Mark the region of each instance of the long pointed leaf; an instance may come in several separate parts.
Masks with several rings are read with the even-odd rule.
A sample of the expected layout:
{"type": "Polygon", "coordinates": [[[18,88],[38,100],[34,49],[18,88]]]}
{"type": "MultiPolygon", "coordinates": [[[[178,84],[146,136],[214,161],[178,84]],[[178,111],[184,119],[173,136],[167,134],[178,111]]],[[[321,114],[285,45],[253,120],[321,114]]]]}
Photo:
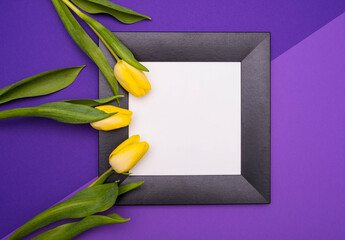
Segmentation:
{"type": "Polygon", "coordinates": [[[120,21],[126,24],[130,24],[138,22],[142,20],[148,19],[152,19],[146,15],[140,14],[128,8],[126,8],[114,3],[107,0],[73,0],[71,1],[75,4],[80,8],[89,13],[94,14],[103,13],[108,14],[114,17],[120,21]]]}
{"type": "Polygon", "coordinates": [[[117,55],[131,65],[136,68],[144,71],[148,71],[148,69],[136,60],[134,56],[128,48],[110,31],[103,25],[97,21],[82,12],[77,8],[68,0],[61,0],[69,7],[92,28],[97,35],[102,41],[113,55],[117,55]]]}
{"type": "Polygon", "coordinates": [[[72,84],[81,71],[85,66],[86,65],[82,66],[58,69],[44,72],[30,77],[17,82],[4,88],[0,89],[0,104],[13,100],[23,98],[39,96],[50,94],[58,91],[72,84]]]}
{"type": "Polygon", "coordinates": [[[69,33],[72,38],[85,53],[92,59],[102,72],[111,87],[112,90],[115,95],[118,95],[118,83],[115,77],[113,72],[113,68],[110,66],[101,50],[99,48],[83,29],[78,22],[74,17],[66,6],[59,0],[52,0],[53,3],[66,29],[69,33]]]}
{"type": "Polygon", "coordinates": [[[132,183],[120,186],[119,189],[119,195],[125,194],[126,193],[134,189],[139,187],[143,184],[145,183],[143,182],[135,182],[137,183],[132,183]]]}
{"type": "Polygon", "coordinates": [[[95,100],[89,99],[77,99],[62,101],[64,102],[76,104],[79,104],[92,107],[92,106],[96,106],[104,104],[112,101],[119,98],[123,97],[123,95],[117,95],[107,98],[99,99],[95,100]]]}
{"type": "Polygon", "coordinates": [[[97,185],[103,184],[108,178],[108,177],[114,173],[114,170],[111,168],[109,169],[100,176],[93,182],[87,187],[91,187],[97,185]]]}
{"type": "Polygon", "coordinates": [[[118,224],[127,222],[131,219],[126,219],[115,213],[104,216],[100,215],[94,215],[86,217],[78,222],[71,223],[65,224],[51,230],[45,232],[32,239],[37,240],[67,240],[72,239],[85,231],[94,227],[105,225],[114,224],[118,224]]]}
{"type": "Polygon", "coordinates": [[[100,110],[87,106],[83,105],[64,102],[54,102],[45,104],[35,107],[19,108],[2,111],[0,113],[0,120],[5,119],[19,117],[41,117],[53,119],[57,121],[66,123],[75,124],[82,124],[95,122],[109,117],[117,113],[106,113],[100,110]]]}
{"type": "Polygon", "coordinates": [[[8,238],[9,240],[20,239],[27,235],[36,230],[52,223],[63,219],[72,218],[78,218],[85,217],[91,215],[95,213],[104,211],[108,209],[115,204],[116,199],[118,195],[118,187],[116,183],[110,183],[108,184],[99,185],[89,188],[85,189],[79,192],[69,199],[52,207],[36,216],[21,227],[13,234],[8,238]]]}

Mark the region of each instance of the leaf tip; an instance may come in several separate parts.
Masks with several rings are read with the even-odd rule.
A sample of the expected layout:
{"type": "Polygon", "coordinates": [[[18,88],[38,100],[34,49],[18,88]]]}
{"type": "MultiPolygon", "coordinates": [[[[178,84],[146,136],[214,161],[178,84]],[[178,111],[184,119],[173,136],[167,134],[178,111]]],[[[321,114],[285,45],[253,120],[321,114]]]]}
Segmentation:
{"type": "Polygon", "coordinates": [[[140,186],[144,184],[144,181],[140,182],[138,182],[138,186],[140,186]]]}
{"type": "Polygon", "coordinates": [[[81,70],[85,68],[87,66],[85,65],[81,65],[74,68],[82,69],[81,70]]]}

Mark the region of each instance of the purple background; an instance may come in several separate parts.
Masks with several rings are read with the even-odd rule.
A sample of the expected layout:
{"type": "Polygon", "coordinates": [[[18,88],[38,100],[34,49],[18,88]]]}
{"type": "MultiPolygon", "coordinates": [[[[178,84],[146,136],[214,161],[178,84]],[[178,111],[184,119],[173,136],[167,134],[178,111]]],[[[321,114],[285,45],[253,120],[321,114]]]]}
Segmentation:
{"type": "MultiPolygon", "coordinates": [[[[345,217],[345,185],[344,178],[345,164],[344,160],[345,150],[345,13],[345,0],[296,1],[248,1],[164,0],[119,0],[118,3],[151,16],[153,20],[127,26],[119,23],[107,16],[96,16],[112,31],[270,31],[272,35],[272,203],[267,205],[213,206],[151,206],[117,207],[111,210],[133,219],[127,224],[101,227],[81,235],[79,239],[249,239],[344,239],[345,230],[342,223],[345,217]]],[[[95,177],[97,173],[97,132],[87,125],[68,125],[45,119],[24,118],[0,121],[0,237],[5,236],[38,213],[57,202],[95,177]]],[[[78,48],[67,34],[50,1],[17,1],[0,1],[0,71],[1,75],[0,88],[31,75],[52,69],[86,64],[87,68],[83,70],[75,83],[65,90],[49,96],[17,101],[1,106],[0,110],[22,106],[31,106],[51,101],[75,98],[97,98],[98,69],[78,48]]]]}

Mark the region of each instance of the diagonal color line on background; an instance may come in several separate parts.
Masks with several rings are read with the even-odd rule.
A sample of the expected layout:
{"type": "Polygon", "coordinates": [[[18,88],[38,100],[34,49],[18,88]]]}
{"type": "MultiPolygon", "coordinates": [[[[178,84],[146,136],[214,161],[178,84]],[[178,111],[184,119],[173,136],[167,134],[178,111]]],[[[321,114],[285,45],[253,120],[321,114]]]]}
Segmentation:
{"type": "Polygon", "coordinates": [[[119,228],[109,227],[103,227],[101,231],[97,229],[92,229],[83,235],[83,240],[104,239],[111,239],[115,236],[120,239],[136,239],[140,236],[147,236],[151,239],[160,239],[163,233],[169,239],[200,239],[215,238],[224,239],[225,233],[228,239],[266,239],[269,232],[269,239],[342,239],[345,229],[341,225],[345,215],[343,200],[345,196],[343,174],[345,167],[344,155],[345,117],[344,103],[345,82],[345,14],[342,14],[272,62],[272,204],[267,206],[227,206],[207,207],[202,206],[186,207],[163,207],[156,211],[151,207],[123,207],[126,213],[135,219],[131,224],[123,225],[119,228]],[[210,231],[212,224],[219,225],[225,222],[227,227],[232,226],[231,231],[210,231]],[[218,218],[208,221],[205,216],[218,218]],[[174,228],[167,228],[167,223],[173,224],[174,228]],[[168,220],[164,221],[165,216],[169,216],[168,220]],[[209,230],[200,231],[201,227],[209,230]],[[329,164],[329,160],[333,162],[334,166],[329,164]],[[142,224],[149,221],[150,225],[142,224]],[[330,185],[330,178],[334,184],[330,185]],[[179,214],[183,211],[184,217],[179,214]]]}
{"type": "MultiPolygon", "coordinates": [[[[296,29],[297,32],[293,32],[289,31],[283,31],[279,32],[273,31],[270,30],[272,38],[272,41],[273,45],[271,46],[272,50],[272,61],[276,59],[309,37],[343,14],[345,13],[343,11],[333,16],[328,16],[329,20],[325,19],[323,23],[322,22],[318,23],[322,25],[318,25],[312,27],[314,28],[310,28],[313,26],[309,26],[308,28],[298,30],[296,29]],[[294,36],[294,37],[290,36],[288,36],[292,34],[294,35],[298,35],[298,37],[294,36]]],[[[314,21],[316,21],[315,18],[314,21]]]]}
{"type": "MultiPolygon", "coordinates": [[[[66,200],[74,195],[78,192],[84,189],[94,181],[98,178],[96,177],[94,178],[71,193],[62,199],[51,206],[52,207],[66,200]]],[[[4,240],[10,237],[20,226],[14,230],[10,233],[5,236],[6,237],[1,238],[1,240],[4,240]]],[[[42,230],[46,229],[44,228],[41,230],[36,230],[38,231],[34,233],[31,235],[35,235],[35,236],[43,232],[42,230]]],[[[32,217],[34,217],[33,215],[32,217]]]]}
{"type": "MultiPolygon", "coordinates": [[[[324,214],[324,228],[342,224],[337,218],[327,218],[329,212],[340,212],[337,206],[341,206],[344,193],[340,190],[345,188],[345,182],[341,181],[345,164],[341,159],[345,152],[341,145],[344,141],[345,127],[340,123],[344,122],[345,111],[340,102],[345,103],[344,95],[345,89],[345,70],[343,66],[345,61],[345,13],[338,17],[299,43],[276,59],[272,61],[272,170],[272,203],[269,211],[281,210],[275,212],[283,214],[282,221],[292,221],[289,217],[290,208],[282,208],[289,205],[288,201],[292,201],[296,204],[290,207],[297,207],[305,202],[313,202],[315,208],[305,208],[305,215],[307,219],[303,217],[293,220],[294,224],[299,225],[308,220],[313,228],[320,219],[311,217],[318,208],[318,214],[324,214]],[[314,199],[321,191],[329,194],[327,208],[322,208],[324,199],[314,199]],[[281,169],[290,169],[295,166],[299,166],[295,173],[298,177],[291,179],[290,173],[281,169]],[[327,164],[330,156],[334,156],[330,159],[338,166],[331,170],[327,164]],[[332,177],[337,184],[330,186],[325,182],[332,177]],[[316,170],[322,173],[316,180],[314,176],[316,170]],[[303,185],[296,189],[296,185],[300,186],[302,175],[303,185]],[[275,160],[279,160],[280,166],[276,166],[275,160]],[[303,186],[308,188],[309,194],[305,194],[306,190],[303,186]],[[294,194],[291,196],[291,188],[294,188],[294,194]],[[329,152],[338,152],[335,156],[329,152]],[[316,161],[320,166],[314,166],[316,161]],[[309,170],[313,164],[313,171],[309,170]],[[287,191],[278,191],[283,188],[287,191]],[[339,125],[344,127],[339,129],[339,125]],[[296,139],[297,134],[300,138],[296,139]],[[324,168],[328,169],[325,173],[324,168]]],[[[90,230],[82,236],[84,240],[101,238],[111,240],[115,233],[111,231],[109,226],[107,231],[90,230]]],[[[138,208],[134,209],[141,211],[136,222],[131,224],[130,229],[135,229],[140,233],[145,226],[139,223],[146,220],[139,216],[150,216],[151,208],[138,208]]],[[[116,229],[117,238],[125,237],[129,232],[116,229]]],[[[62,200],[66,199],[87,186],[93,179],[62,200]]],[[[310,234],[313,230],[306,226],[300,234],[310,234]]],[[[284,229],[272,230],[272,236],[279,235],[284,229]]],[[[337,232],[333,232],[331,238],[337,239],[337,232]]],[[[204,209],[202,214],[213,209],[204,209]]],[[[234,221],[243,221],[238,216],[234,221]]],[[[281,223],[282,228],[287,224],[281,223]]],[[[293,230],[290,234],[297,234],[293,230]]],[[[343,217],[341,213],[337,216],[343,217]]]]}
{"type": "MultiPolygon", "coordinates": [[[[4,151],[1,151],[0,176],[4,184],[0,187],[2,195],[0,211],[3,218],[0,225],[0,236],[3,236],[30,218],[87,181],[94,176],[97,170],[97,133],[86,126],[71,126],[43,119],[14,119],[0,123],[0,145],[4,151]]],[[[111,30],[122,31],[272,31],[272,57],[274,58],[285,50],[330,21],[345,10],[345,0],[303,0],[283,1],[265,0],[261,1],[253,0],[240,1],[230,0],[220,0],[216,1],[196,0],[188,1],[182,0],[154,1],[131,0],[126,2],[126,6],[148,14],[154,20],[126,26],[107,16],[94,16],[111,30]]],[[[42,71],[63,67],[86,64],[88,66],[73,85],[62,91],[49,96],[10,103],[4,107],[9,108],[38,105],[51,101],[79,98],[97,98],[98,69],[75,45],[74,41],[70,38],[50,1],[32,1],[19,0],[15,1],[0,1],[0,14],[2,21],[1,52],[0,69],[2,74],[1,87],[42,71]]],[[[98,38],[93,34],[94,41],[98,38]]]]}
{"type": "MultiPolygon", "coordinates": [[[[345,13],[338,17],[306,38],[272,61],[272,203],[266,211],[270,212],[273,218],[262,219],[268,226],[278,219],[282,222],[273,229],[269,226],[271,238],[290,239],[295,236],[318,239],[326,238],[335,239],[340,239],[342,235],[336,235],[345,230],[340,225],[344,216],[343,203],[345,184],[343,177],[345,166],[343,159],[345,152],[343,145],[345,141],[345,111],[344,107],[345,101],[344,95],[345,91],[345,13]],[[291,213],[297,209],[304,209],[303,215],[297,218],[291,213]],[[321,226],[322,223],[322,229],[315,230],[315,226],[321,226]],[[291,171],[294,171],[294,178],[291,178],[291,171]],[[319,194],[327,195],[318,199],[319,194]],[[290,231],[286,231],[285,226],[289,226],[290,231]],[[280,232],[286,233],[283,237],[280,232]],[[330,179],[334,184],[330,185],[330,179]],[[317,238],[312,234],[318,234],[317,238]]],[[[137,230],[131,233],[125,225],[124,230],[116,229],[117,238],[126,237],[130,239],[137,234],[145,232],[146,225],[140,223],[147,221],[146,216],[150,216],[151,224],[160,229],[160,217],[155,218],[151,208],[125,208],[134,215],[135,211],[139,211],[135,220],[129,228],[137,230]]],[[[254,218],[261,218],[255,214],[266,216],[259,211],[254,212],[252,207],[248,209],[241,207],[242,214],[226,223],[237,225],[245,222],[249,214],[254,218]]],[[[96,230],[90,230],[82,239],[111,239],[115,236],[113,231],[100,232],[96,230]]],[[[179,221],[174,220],[174,215],[170,216],[172,222],[176,221],[175,229],[181,229],[186,222],[177,214],[179,221]]],[[[241,206],[234,206],[230,208],[220,206],[223,210],[225,215],[241,206]]],[[[200,210],[200,219],[210,211],[215,211],[214,207],[200,210]]],[[[232,234],[241,234],[240,230],[234,229],[232,234]]],[[[86,186],[88,183],[69,195],[65,199],[86,186]]],[[[242,224],[248,229],[255,227],[242,224]]],[[[252,229],[252,234],[256,234],[258,230],[252,229]]],[[[209,233],[202,232],[207,239],[209,233]]],[[[194,237],[199,236],[198,232],[194,232],[194,237]]],[[[162,216],[165,212],[155,214],[162,216]]],[[[195,220],[196,225],[201,223],[195,220]]],[[[251,233],[247,232],[249,238],[251,233]]],[[[254,206],[260,208],[263,206],[254,206]]]]}
{"type": "Polygon", "coordinates": [[[275,219],[279,219],[281,224],[289,227],[278,227],[275,231],[286,232],[285,239],[342,239],[345,232],[342,223],[345,216],[344,203],[345,191],[345,183],[344,179],[345,163],[344,159],[345,153],[345,64],[345,12],[338,17],[283,54],[272,62],[272,203],[276,203],[271,211],[278,211],[273,214],[275,219]]]}

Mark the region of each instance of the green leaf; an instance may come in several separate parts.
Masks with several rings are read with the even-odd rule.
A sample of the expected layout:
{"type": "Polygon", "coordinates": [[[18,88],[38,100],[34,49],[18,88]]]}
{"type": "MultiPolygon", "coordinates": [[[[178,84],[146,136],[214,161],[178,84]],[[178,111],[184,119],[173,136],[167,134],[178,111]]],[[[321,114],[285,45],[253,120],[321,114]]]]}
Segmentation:
{"type": "Polygon", "coordinates": [[[89,99],[82,99],[66,100],[62,102],[64,102],[76,104],[79,104],[92,107],[92,106],[96,106],[104,104],[112,101],[119,98],[123,97],[123,95],[116,95],[118,96],[114,96],[107,98],[99,99],[95,100],[89,99]]]}
{"type": "Polygon", "coordinates": [[[70,103],[64,102],[54,102],[41,105],[35,107],[19,108],[2,111],[0,113],[0,120],[5,119],[19,117],[41,117],[53,119],[57,121],[66,123],[75,124],[82,124],[95,122],[109,117],[117,113],[106,113],[100,110],[84,105],[70,103]]]}
{"type": "Polygon", "coordinates": [[[80,218],[85,217],[91,215],[95,213],[104,211],[108,209],[114,205],[118,194],[118,188],[117,183],[109,183],[107,184],[99,185],[89,188],[83,190],[79,192],[72,197],[65,201],[56,205],[41,213],[26,223],[8,238],[10,240],[16,239],[20,239],[36,230],[52,223],[63,219],[74,218],[80,218]]]}
{"type": "Polygon", "coordinates": [[[124,60],[129,64],[136,68],[144,71],[148,71],[148,69],[136,60],[134,56],[128,48],[110,31],[103,25],[87,15],[82,12],[77,8],[73,4],[67,0],[61,0],[77,14],[81,18],[92,28],[97,35],[102,41],[113,55],[117,55],[124,60]]]}
{"type": "Polygon", "coordinates": [[[143,182],[138,182],[136,183],[132,183],[120,186],[119,189],[119,193],[117,194],[121,195],[126,193],[134,189],[139,187],[143,184],[145,183],[143,182]]]}
{"type": "Polygon", "coordinates": [[[64,68],[48,71],[38,74],[22,80],[6,87],[0,89],[0,104],[13,100],[23,98],[39,96],[50,94],[58,91],[72,84],[81,71],[86,65],[76,67],[64,68]]]}
{"type": "Polygon", "coordinates": [[[51,230],[45,232],[32,239],[37,240],[67,240],[72,239],[87,230],[99,226],[104,225],[124,223],[129,221],[131,219],[126,219],[115,213],[104,216],[100,215],[94,215],[86,217],[78,222],[71,223],[65,224],[51,230]]]}
{"type": "Polygon", "coordinates": [[[126,176],[132,175],[131,174],[133,173],[127,172],[123,172],[125,173],[119,173],[126,176]]]}
{"type": "Polygon", "coordinates": [[[100,176],[92,183],[87,187],[91,187],[97,185],[102,184],[106,181],[108,177],[114,173],[114,170],[111,168],[110,168],[100,176]]]}
{"type": "Polygon", "coordinates": [[[138,22],[142,20],[148,19],[150,20],[151,18],[145,15],[140,14],[128,8],[123,7],[107,0],[72,0],[72,2],[78,6],[80,8],[89,13],[94,14],[103,13],[108,14],[114,17],[120,21],[126,24],[130,24],[138,22]]]}
{"type": "Polygon", "coordinates": [[[70,35],[80,48],[88,55],[90,59],[94,61],[101,71],[107,80],[114,94],[114,95],[118,95],[118,83],[114,75],[113,68],[110,66],[101,50],[99,48],[83,29],[66,6],[59,0],[52,0],[53,3],[66,29],[70,35]]]}

